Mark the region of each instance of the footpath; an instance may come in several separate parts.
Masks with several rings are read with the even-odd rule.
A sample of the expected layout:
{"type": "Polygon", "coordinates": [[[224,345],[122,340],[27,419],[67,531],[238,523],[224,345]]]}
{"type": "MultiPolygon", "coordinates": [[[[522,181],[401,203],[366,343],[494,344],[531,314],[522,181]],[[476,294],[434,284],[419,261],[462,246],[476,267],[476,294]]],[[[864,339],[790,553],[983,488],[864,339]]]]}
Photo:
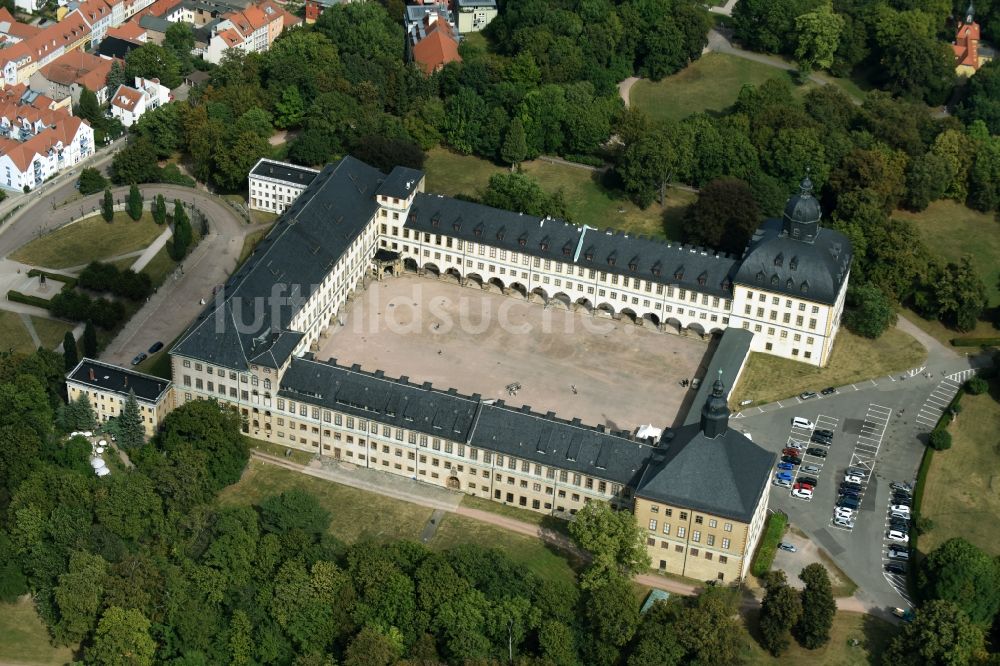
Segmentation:
{"type": "MultiPolygon", "coordinates": [[[[328,466],[316,461],[303,465],[280,457],[254,450],[251,456],[258,461],[329,481],[440,511],[456,514],[516,533],[539,539],[562,550],[573,557],[586,560],[588,555],[576,546],[569,537],[556,531],[531,523],[487,511],[461,506],[462,494],[408,480],[404,483],[382,484],[380,473],[372,473],[372,479],[365,479],[361,471],[328,466]]],[[[696,594],[704,586],[684,582],[650,573],[636,575],[633,580],[639,584],[687,596],[696,594]]],[[[836,598],[838,610],[862,613],[871,613],[879,609],[869,608],[856,597],[836,598]]],[[[761,602],[755,595],[744,598],[743,611],[757,608],[761,602]]]]}

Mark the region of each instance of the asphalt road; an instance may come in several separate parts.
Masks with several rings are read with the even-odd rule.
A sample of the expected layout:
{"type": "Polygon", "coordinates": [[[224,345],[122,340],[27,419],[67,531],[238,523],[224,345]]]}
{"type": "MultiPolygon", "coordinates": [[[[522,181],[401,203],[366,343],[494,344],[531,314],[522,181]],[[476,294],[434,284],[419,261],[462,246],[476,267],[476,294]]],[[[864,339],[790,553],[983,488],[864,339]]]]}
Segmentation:
{"type": "MultiPolygon", "coordinates": [[[[737,414],[730,424],[739,430],[751,433],[755,443],[778,453],[792,439],[809,442],[810,432],[792,426],[791,417],[800,416],[815,422],[817,427],[834,430],[834,441],[825,458],[804,454],[801,465],[813,465],[821,469],[812,475],[820,481],[811,500],[793,498],[788,489],[771,485],[770,510],[786,512],[791,525],[805,533],[815,545],[823,549],[858,586],[857,596],[870,611],[908,604],[903,580],[884,575],[886,519],[891,481],[914,481],[927,435],[947,396],[954,394],[962,380],[971,374],[970,366],[978,361],[970,358],[932,358],[921,372],[879,377],[854,385],[839,388],[836,394],[802,401],[796,397],[748,414],[737,414]],[[845,469],[851,466],[864,467],[872,470],[862,496],[853,531],[832,525],[833,509],[845,469]]],[[[788,572],[790,578],[798,575],[798,568],[810,562],[804,560],[788,572]]]]}

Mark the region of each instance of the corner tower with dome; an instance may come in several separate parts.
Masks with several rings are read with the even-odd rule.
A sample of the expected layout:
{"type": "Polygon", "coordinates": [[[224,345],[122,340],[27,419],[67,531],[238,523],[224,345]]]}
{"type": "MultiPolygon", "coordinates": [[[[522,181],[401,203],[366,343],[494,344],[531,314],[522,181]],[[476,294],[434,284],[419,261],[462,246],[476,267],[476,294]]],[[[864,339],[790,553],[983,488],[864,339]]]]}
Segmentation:
{"type": "Polygon", "coordinates": [[[802,180],[799,193],[789,199],[781,219],[769,219],[756,231],[747,248],[733,281],[733,304],[729,325],[743,328],[754,333],[751,350],[775,355],[818,366],[827,365],[839,328],[848,286],[852,255],[850,240],[838,231],[821,226],[822,209],[814,194],[811,180],[807,177],[802,180]]]}

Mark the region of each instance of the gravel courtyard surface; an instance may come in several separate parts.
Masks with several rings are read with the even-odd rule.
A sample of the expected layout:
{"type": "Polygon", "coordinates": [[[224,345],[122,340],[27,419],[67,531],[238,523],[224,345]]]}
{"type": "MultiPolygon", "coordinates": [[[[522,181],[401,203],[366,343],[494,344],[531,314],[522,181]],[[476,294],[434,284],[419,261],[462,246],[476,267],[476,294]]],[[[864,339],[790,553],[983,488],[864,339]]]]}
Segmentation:
{"type": "Polygon", "coordinates": [[[460,286],[452,282],[406,275],[372,283],[346,307],[338,325],[331,326],[316,355],[321,360],[335,357],[340,365],[359,364],[366,371],[383,370],[388,377],[408,376],[412,383],[430,382],[438,389],[456,388],[462,394],[480,393],[485,398],[503,399],[508,405],[530,405],[535,412],[553,411],[562,418],[579,418],[586,424],[631,429],[648,422],[660,427],[678,423],[695,392],[679,386],[680,379],[697,377],[699,367],[708,362],[710,346],[699,339],[681,337],[634,325],[629,321],[617,321],[460,286]],[[509,395],[506,386],[517,383],[522,386],[514,396],[509,395]]]}

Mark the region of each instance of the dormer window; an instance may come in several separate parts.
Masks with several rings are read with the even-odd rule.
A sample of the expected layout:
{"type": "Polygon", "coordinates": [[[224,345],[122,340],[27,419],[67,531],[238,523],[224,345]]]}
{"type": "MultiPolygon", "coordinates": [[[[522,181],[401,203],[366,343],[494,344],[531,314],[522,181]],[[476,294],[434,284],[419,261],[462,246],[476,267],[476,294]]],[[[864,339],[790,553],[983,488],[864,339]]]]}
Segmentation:
{"type": "Polygon", "coordinates": [[[773,275],[770,281],[772,285],[776,286],[779,282],[779,278],[776,273],[775,275],[773,275]]]}
{"type": "Polygon", "coordinates": [[[522,235],[518,240],[518,244],[522,247],[526,245],[526,240],[527,240],[526,236],[522,235]]]}
{"type": "Polygon", "coordinates": [[[676,270],[674,274],[674,278],[677,280],[682,280],[683,278],[683,267],[681,267],[676,270]]]}
{"type": "Polygon", "coordinates": [[[590,247],[585,251],[584,256],[587,261],[592,261],[593,259],[593,247],[590,247]]]}
{"type": "Polygon", "coordinates": [[[781,267],[783,264],[783,256],[780,252],[774,259],[774,265],[777,267],[781,267]]]}
{"type": "Polygon", "coordinates": [[[785,286],[787,290],[788,288],[789,290],[794,289],[794,282],[791,278],[787,279],[785,286]]]}
{"type": "Polygon", "coordinates": [[[764,271],[760,271],[755,275],[756,279],[759,283],[764,281],[766,276],[763,272],[764,271]]]}
{"type": "Polygon", "coordinates": [[[481,237],[483,233],[483,225],[481,224],[474,228],[474,235],[477,237],[481,237]]]}
{"type": "Polygon", "coordinates": [[[437,213],[431,219],[431,221],[432,227],[436,228],[440,226],[440,217],[437,213]]]}
{"type": "Polygon", "coordinates": [[[727,292],[730,292],[732,288],[732,283],[730,279],[727,278],[723,281],[722,286],[723,290],[727,292]]]}
{"type": "Polygon", "coordinates": [[[804,281],[801,286],[801,293],[805,294],[808,293],[809,285],[808,286],[808,281],[804,281]]]}
{"type": "Polygon", "coordinates": [[[699,285],[705,285],[707,281],[707,274],[708,273],[704,272],[698,277],[697,281],[699,285]]]}
{"type": "Polygon", "coordinates": [[[571,243],[567,242],[563,247],[562,251],[564,256],[569,256],[572,254],[573,248],[571,243]]]}
{"type": "Polygon", "coordinates": [[[497,240],[503,241],[505,234],[505,229],[506,228],[502,227],[497,231],[496,236],[497,240]]]}
{"type": "Polygon", "coordinates": [[[659,277],[661,274],[661,264],[658,260],[652,267],[651,272],[654,277],[659,277]]]}
{"type": "Polygon", "coordinates": [[[452,224],[453,231],[457,232],[460,231],[461,227],[461,222],[457,220],[452,224]]]}
{"type": "Polygon", "coordinates": [[[548,250],[549,246],[548,237],[545,237],[540,243],[540,249],[544,251],[548,250]]]}
{"type": "Polygon", "coordinates": [[[613,266],[615,266],[616,262],[616,256],[613,254],[608,256],[607,261],[608,265],[613,266]]]}
{"type": "Polygon", "coordinates": [[[798,262],[797,256],[794,256],[790,259],[789,264],[789,268],[792,270],[796,270],[798,262]]]}
{"type": "Polygon", "coordinates": [[[637,264],[634,259],[633,261],[629,263],[628,267],[631,272],[635,272],[637,269],[637,264]]]}

